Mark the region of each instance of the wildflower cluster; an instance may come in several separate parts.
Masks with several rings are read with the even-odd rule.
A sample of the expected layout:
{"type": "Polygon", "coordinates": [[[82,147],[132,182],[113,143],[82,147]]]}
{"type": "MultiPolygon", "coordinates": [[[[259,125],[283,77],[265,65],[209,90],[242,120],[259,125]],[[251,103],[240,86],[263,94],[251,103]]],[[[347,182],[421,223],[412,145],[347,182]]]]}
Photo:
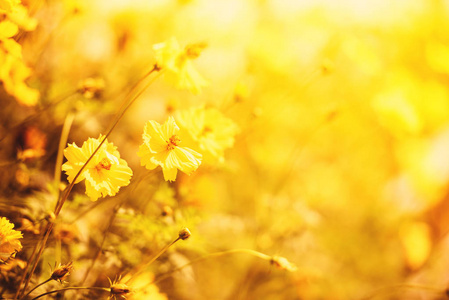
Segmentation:
{"type": "Polygon", "coordinates": [[[37,21],[29,17],[26,9],[19,1],[11,0],[0,0],[0,82],[2,82],[6,92],[15,97],[18,102],[24,105],[31,106],[36,105],[39,97],[39,92],[29,87],[24,81],[31,75],[31,71],[26,65],[22,56],[22,46],[13,38],[22,30],[27,31],[31,31],[35,29],[37,25],[37,21]]]}

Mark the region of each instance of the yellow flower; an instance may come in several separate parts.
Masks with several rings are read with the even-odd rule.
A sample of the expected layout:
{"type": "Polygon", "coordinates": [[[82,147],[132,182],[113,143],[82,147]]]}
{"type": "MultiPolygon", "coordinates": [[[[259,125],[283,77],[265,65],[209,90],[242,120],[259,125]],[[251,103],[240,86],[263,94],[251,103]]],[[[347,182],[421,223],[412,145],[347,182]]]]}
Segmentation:
{"type": "Polygon", "coordinates": [[[162,125],[154,121],[148,121],[144,129],[143,138],[143,143],[139,149],[138,154],[141,159],[141,165],[151,170],[158,166],[162,167],[164,178],[167,181],[175,181],[178,169],[189,175],[195,171],[201,163],[202,155],[186,147],[179,147],[181,141],[177,134],[179,127],[177,126],[173,117],[169,117],[167,121],[162,125]]]}
{"type": "MultiPolygon", "coordinates": [[[[92,201],[96,201],[100,197],[105,197],[106,195],[113,196],[119,191],[120,187],[128,185],[132,176],[133,172],[128,166],[126,161],[121,158],[116,146],[106,140],[77,179],[75,183],[79,182],[86,178],[86,194],[90,197],[92,201]]],[[[85,163],[99,145],[102,138],[101,134],[98,139],[90,138],[84,142],[81,148],[74,143],[70,145],[64,150],[64,154],[68,161],[62,166],[62,170],[67,173],[69,182],[72,183],[76,175],[85,163]]]]}
{"type": "Polygon", "coordinates": [[[192,60],[198,57],[206,45],[203,43],[189,45],[182,49],[179,45],[178,41],[174,38],[172,38],[165,42],[153,45],[157,66],[165,69],[165,79],[175,85],[176,88],[189,90],[195,94],[199,94],[202,87],[207,86],[207,82],[198,72],[194,67],[192,63],[192,60]]]}
{"type": "Polygon", "coordinates": [[[154,281],[154,275],[148,272],[144,272],[135,276],[129,275],[122,279],[122,281],[127,282],[128,280],[132,283],[133,293],[128,296],[127,295],[127,299],[134,300],[145,300],[149,299],[154,300],[168,300],[167,296],[159,291],[159,289],[156,285],[151,283],[154,281]]]}
{"type": "Polygon", "coordinates": [[[198,143],[200,148],[206,154],[210,154],[213,158],[218,158],[220,162],[224,162],[224,150],[233,146],[234,142],[234,137],[238,131],[237,125],[230,119],[225,117],[221,112],[213,108],[198,107],[180,112],[178,119],[181,127],[187,130],[190,136],[198,143]]]}
{"type": "Polygon", "coordinates": [[[10,258],[15,256],[16,252],[20,251],[23,248],[19,240],[19,239],[23,237],[21,232],[14,230],[14,224],[10,223],[5,217],[1,217],[0,220],[0,262],[4,263],[10,258]]]}
{"type": "Polygon", "coordinates": [[[19,6],[21,1],[19,0],[0,0],[0,13],[10,13],[19,6]]]}

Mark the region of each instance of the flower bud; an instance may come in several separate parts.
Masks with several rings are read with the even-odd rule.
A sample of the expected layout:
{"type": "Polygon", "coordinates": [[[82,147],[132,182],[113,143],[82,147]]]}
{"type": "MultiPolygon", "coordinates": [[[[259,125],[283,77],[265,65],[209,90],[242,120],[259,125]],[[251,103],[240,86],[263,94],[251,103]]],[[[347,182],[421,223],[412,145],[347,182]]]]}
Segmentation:
{"type": "Polygon", "coordinates": [[[183,228],[183,229],[179,231],[179,238],[183,240],[185,240],[191,236],[191,233],[188,228],[183,228]]]}

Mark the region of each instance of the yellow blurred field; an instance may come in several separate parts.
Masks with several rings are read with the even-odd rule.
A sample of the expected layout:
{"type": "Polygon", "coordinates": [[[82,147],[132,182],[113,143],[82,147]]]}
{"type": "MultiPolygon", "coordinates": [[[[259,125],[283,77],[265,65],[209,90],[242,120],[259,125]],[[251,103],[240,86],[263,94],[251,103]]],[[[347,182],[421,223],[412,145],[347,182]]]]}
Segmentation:
{"type": "Polygon", "coordinates": [[[330,299],[446,299],[448,294],[449,164],[449,0],[386,1],[272,0],[168,0],[152,1],[0,0],[0,247],[1,299],[208,299],[330,299]]]}

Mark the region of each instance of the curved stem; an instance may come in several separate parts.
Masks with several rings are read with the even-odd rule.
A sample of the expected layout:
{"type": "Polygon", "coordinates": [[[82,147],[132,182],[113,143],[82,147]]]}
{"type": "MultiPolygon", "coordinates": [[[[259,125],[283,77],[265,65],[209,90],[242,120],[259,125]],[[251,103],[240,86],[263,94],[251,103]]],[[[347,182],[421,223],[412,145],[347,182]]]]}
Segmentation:
{"type": "Polygon", "coordinates": [[[33,288],[26,294],[21,298],[25,298],[35,290],[39,287],[52,280],[51,276],[50,278],[49,278],[46,280],[38,284],[33,288]]]}
{"type": "Polygon", "coordinates": [[[38,299],[44,296],[55,293],[70,290],[98,290],[107,292],[111,292],[109,288],[97,287],[66,287],[68,288],[64,288],[47,292],[40,295],[36,297],[32,298],[32,300],[38,299]]]}
{"type": "Polygon", "coordinates": [[[268,255],[262,253],[251,249],[233,249],[224,251],[221,252],[217,252],[205,255],[205,256],[195,259],[186,264],[172,270],[156,279],[151,284],[155,284],[167,278],[172,274],[184,268],[194,264],[211,258],[223,256],[230,254],[239,253],[244,253],[249,254],[262,259],[270,261],[272,257],[268,255]]]}
{"type": "Polygon", "coordinates": [[[118,210],[119,210],[122,205],[123,201],[121,203],[115,206],[113,212],[112,216],[110,218],[108,225],[104,231],[103,234],[103,238],[98,249],[96,253],[92,259],[90,266],[87,269],[81,282],[81,286],[85,282],[90,272],[93,268],[103,249],[104,244],[109,231],[117,215],[118,210]]]}
{"type": "MultiPolygon", "coordinates": [[[[134,94],[137,89],[142,82],[150,75],[154,72],[161,69],[156,65],[139,80],[132,88],[125,99],[123,107],[123,111],[119,112],[112,125],[98,146],[80,169],[72,181],[63,194],[59,199],[56,205],[54,213],[57,218],[75,183],[78,178],[82,173],[88,164],[99,150],[113,130],[122,118],[125,113],[134,102],[153,82],[157,77],[152,80],[143,88],[138,92],[134,94]]],[[[36,268],[40,258],[44,249],[49,236],[53,228],[53,223],[49,223],[43,240],[40,247],[37,257],[29,274],[25,283],[25,285],[21,293],[23,294],[36,268]]],[[[15,299],[18,297],[16,295],[15,299]]]]}
{"type": "Polygon", "coordinates": [[[127,284],[132,280],[132,278],[139,274],[143,271],[150,265],[166,251],[174,244],[179,240],[182,238],[178,237],[176,239],[169,244],[167,245],[163,248],[149,261],[145,264],[138,268],[136,272],[124,283],[127,284]]]}

